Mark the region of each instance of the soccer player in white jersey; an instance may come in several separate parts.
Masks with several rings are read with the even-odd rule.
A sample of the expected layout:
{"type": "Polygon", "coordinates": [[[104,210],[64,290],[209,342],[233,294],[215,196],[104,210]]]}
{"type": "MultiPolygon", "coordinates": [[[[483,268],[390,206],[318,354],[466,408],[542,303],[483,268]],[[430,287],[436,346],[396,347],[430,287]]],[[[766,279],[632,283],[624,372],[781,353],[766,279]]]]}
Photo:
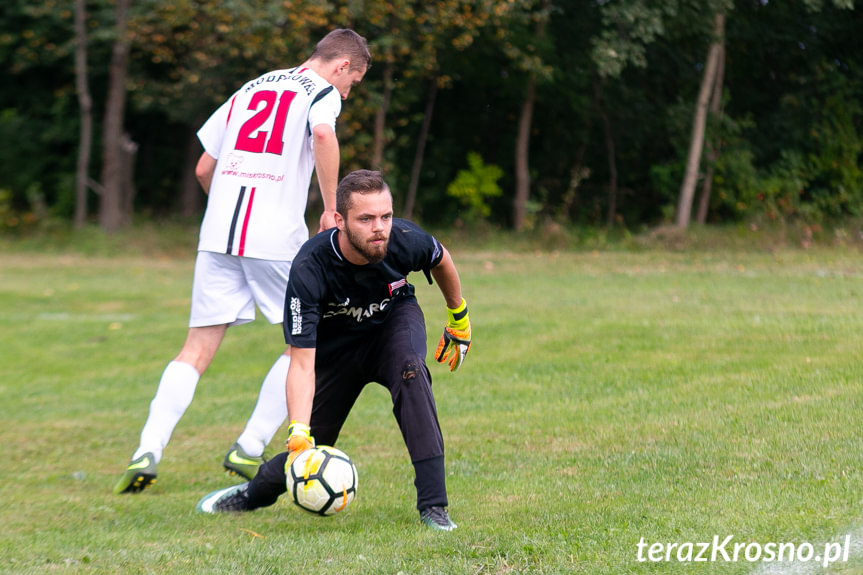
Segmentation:
{"type": "MultiPolygon", "coordinates": [[[[334,123],[352,87],[361,81],[372,62],[366,40],[351,29],[336,29],[322,38],[307,61],[295,68],[272,71],[246,83],[209,117],[197,134],[205,150],[197,163],[196,176],[209,197],[201,228],[194,277],[188,335],[180,354],[165,367],[131,462],[114,487],[114,493],[138,493],[153,483],[157,475],[157,465],[174,429],[191,402],[200,377],[209,366],[229,326],[254,321],[256,305],[272,325],[283,321],[284,296],[292,260],[309,235],[304,216],[312,172],[316,172],[324,206],[318,231],[334,227],[340,153],[334,123]]],[[[287,416],[285,383],[290,361],[290,346],[277,359],[263,381],[257,404],[243,431],[222,462],[226,470],[251,479],[263,461],[264,449],[287,416]]]]}

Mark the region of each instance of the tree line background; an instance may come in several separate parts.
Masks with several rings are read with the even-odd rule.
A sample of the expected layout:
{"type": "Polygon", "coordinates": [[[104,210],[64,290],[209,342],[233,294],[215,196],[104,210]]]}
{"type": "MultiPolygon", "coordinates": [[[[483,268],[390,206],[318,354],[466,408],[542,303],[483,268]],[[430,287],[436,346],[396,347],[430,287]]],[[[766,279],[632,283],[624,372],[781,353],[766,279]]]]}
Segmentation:
{"type": "Polygon", "coordinates": [[[850,0],[218,0],[3,0],[0,11],[0,231],[13,232],[52,222],[96,223],[110,233],[140,218],[197,217],[206,202],[192,172],[201,148],[194,133],[215,108],[245,82],[267,71],[301,64],[321,36],[334,27],[351,27],[369,40],[374,65],[345,104],[336,129],[342,146],[342,173],[361,167],[384,169],[395,195],[397,214],[437,225],[484,223],[513,229],[568,225],[640,229],[661,224],[721,223],[758,219],[819,225],[830,219],[859,216],[863,210],[862,168],[863,20],[850,0]]]}

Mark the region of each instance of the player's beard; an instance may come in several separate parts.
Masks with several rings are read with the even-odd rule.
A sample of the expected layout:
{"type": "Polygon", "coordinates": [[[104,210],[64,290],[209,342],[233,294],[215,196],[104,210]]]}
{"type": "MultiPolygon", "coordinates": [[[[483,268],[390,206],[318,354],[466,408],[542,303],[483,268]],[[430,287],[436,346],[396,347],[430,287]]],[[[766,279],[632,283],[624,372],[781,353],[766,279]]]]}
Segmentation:
{"type": "Polygon", "coordinates": [[[388,235],[384,234],[377,234],[365,240],[353,234],[346,221],[345,226],[345,234],[350,244],[367,260],[369,264],[374,264],[383,260],[387,254],[388,242],[388,235]],[[382,244],[376,245],[370,242],[380,239],[384,240],[382,244]]]}

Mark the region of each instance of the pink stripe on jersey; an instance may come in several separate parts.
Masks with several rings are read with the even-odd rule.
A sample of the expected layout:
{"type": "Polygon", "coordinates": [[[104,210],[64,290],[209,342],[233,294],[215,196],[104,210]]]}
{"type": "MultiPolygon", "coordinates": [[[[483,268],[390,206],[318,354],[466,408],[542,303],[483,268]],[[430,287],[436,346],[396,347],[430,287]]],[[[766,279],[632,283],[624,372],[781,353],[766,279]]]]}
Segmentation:
{"type": "Polygon", "coordinates": [[[226,125],[229,124],[232,113],[233,108],[236,98],[236,96],[234,96],[231,101],[231,103],[227,117],[226,125]]]}
{"type": "Polygon", "coordinates": [[[238,252],[238,256],[243,256],[244,254],[248,226],[256,189],[254,186],[251,190],[245,214],[240,238],[240,242],[238,252]]]}

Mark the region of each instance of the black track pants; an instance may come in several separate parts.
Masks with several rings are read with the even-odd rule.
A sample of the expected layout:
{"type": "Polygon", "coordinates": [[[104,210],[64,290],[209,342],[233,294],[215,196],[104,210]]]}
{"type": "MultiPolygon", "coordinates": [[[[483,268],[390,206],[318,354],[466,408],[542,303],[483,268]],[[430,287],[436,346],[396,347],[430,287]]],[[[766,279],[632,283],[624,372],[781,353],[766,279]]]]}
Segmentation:
{"type": "MultiPolygon", "coordinates": [[[[444,446],[431,385],[431,377],[425,362],[427,349],[424,318],[418,304],[412,301],[402,301],[391,311],[385,323],[370,330],[358,338],[319,338],[316,354],[316,387],[310,427],[317,444],[334,446],[347,416],[365,385],[376,381],[390,392],[394,414],[415,470],[418,510],[433,505],[447,506],[444,466],[444,446]]],[[[250,495],[261,506],[273,504],[277,497],[286,491],[284,480],[284,453],[260,468],[261,481],[256,486],[257,476],[250,487],[250,495]]]]}

